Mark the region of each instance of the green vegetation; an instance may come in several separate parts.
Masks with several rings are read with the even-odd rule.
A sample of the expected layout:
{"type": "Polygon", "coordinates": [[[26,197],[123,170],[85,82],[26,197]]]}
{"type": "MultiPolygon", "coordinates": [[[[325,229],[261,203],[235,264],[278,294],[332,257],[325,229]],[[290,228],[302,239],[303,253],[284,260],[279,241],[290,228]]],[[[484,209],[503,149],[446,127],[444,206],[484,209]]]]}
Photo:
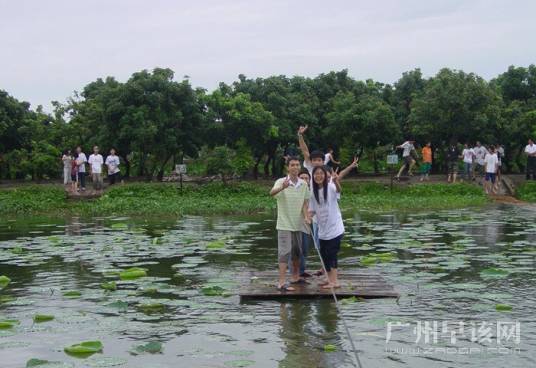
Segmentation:
{"type": "MultiPolygon", "coordinates": [[[[5,215],[15,214],[58,215],[68,214],[91,215],[144,215],[148,214],[161,216],[172,215],[184,215],[239,214],[275,210],[276,201],[268,195],[271,182],[243,182],[226,185],[215,183],[200,186],[186,185],[182,192],[177,185],[165,183],[136,183],[113,187],[100,198],[94,200],[68,201],[62,187],[49,185],[31,185],[0,191],[0,214],[5,215]]],[[[391,193],[390,186],[376,183],[366,183],[344,182],[341,203],[342,210],[359,209],[384,210],[393,208],[411,210],[437,208],[455,208],[485,204],[488,200],[479,187],[463,184],[423,184],[408,186],[395,185],[391,193]]],[[[211,247],[217,248],[221,244],[215,243],[211,247]]]]}
{"type": "Polygon", "coordinates": [[[311,149],[325,149],[332,145],[345,166],[357,151],[364,153],[362,170],[385,171],[385,156],[394,143],[400,143],[404,137],[414,136],[420,144],[430,139],[435,150],[434,169],[443,170],[445,145],[452,139],[462,142],[479,140],[486,144],[504,143],[506,154],[505,165],[507,170],[522,171],[525,165],[525,156],[522,149],[528,138],[536,134],[534,123],[536,116],[536,66],[512,67],[489,82],[475,74],[446,68],[429,78],[424,78],[419,69],[406,72],[392,84],[355,80],[345,70],[320,74],[316,78],[276,76],[250,79],[241,74],[233,84],[220,83],[218,88],[211,92],[191,86],[188,79],[175,80],[173,70],[160,68],[135,72],[126,82],[119,82],[113,77],[100,78],[79,89],[78,93],[64,103],[53,102],[54,112],[46,115],[41,108],[34,109],[0,89],[0,179],[37,179],[61,176],[61,151],[82,145],[87,154],[93,144],[99,145],[105,154],[114,146],[121,159],[122,174],[160,179],[186,158],[194,173],[205,174],[243,175],[249,173],[256,178],[262,170],[265,177],[281,175],[283,154],[296,151],[296,131],[301,124],[309,124],[307,139],[311,149]]]}
{"type": "Polygon", "coordinates": [[[522,200],[524,201],[531,202],[536,202],[536,182],[525,182],[517,188],[517,197],[522,200]]]}

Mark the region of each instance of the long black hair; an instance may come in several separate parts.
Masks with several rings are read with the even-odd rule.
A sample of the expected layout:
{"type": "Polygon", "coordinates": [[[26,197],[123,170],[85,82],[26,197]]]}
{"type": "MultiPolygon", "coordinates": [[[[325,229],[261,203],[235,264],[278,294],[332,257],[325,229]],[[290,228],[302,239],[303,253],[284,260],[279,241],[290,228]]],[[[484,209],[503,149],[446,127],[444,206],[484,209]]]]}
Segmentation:
{"type": "Polygon", "coordinates": [[[324,180],[322,184],[323,190],[323,196],[324,204],[325,202],[326,204],[328,192],[327,194],[328,184],[328,174],[326,170],[323,166],[318,166],[313,169],[312,174],[312,178],[313,190],[314,196],[318,204],[320,204],[318,191],[319,193],[320,186],[314,179],[315,172],[318,170],[322,170],[323,171],[325,176],[324,180]]]}

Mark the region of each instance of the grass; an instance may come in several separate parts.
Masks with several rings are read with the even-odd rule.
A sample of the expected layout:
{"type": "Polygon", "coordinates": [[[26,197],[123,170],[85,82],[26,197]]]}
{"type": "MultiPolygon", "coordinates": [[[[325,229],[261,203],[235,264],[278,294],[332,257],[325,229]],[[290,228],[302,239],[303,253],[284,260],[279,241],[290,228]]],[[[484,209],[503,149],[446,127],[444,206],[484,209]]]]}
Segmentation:
{"type": "Polygon", "coordinates": [[[536,202],[536,181],[531,181],[533,182],[526,182],[520,185],[517,189],[517,194],[516,194],[519,199],[528,202],[536,202]]]}
{"type": "MultiPolygon", "coordinates": [[[[186,185],[182,193],[177,185],[166,183],[135,183],[117,186],[110,189],[100,198],[93,200],[68,201],[62,186],[46,185],[31,185],[10,189],[0,190],[0,215],[22,214],[43,215],[61,215],[66,214],[91,215],[191,215],[240,214],[270,211],[276,208],[276,202],[269,195],[270,184],[261,182],[243,182],[226,186],[220,183],[214,183],[200,186],[186,185]]],[[[343,210],[359,209],[374,210],[403,209],[409,210],[426,209],[458,208],[482,205],[489,201],[481,189],[475,186],[464,184],[423,184],[408,186],[395,186],[392,193],[388,185],[373,183],[362,183],[348,182],[343,185],[341,204],[343,210]]]]}

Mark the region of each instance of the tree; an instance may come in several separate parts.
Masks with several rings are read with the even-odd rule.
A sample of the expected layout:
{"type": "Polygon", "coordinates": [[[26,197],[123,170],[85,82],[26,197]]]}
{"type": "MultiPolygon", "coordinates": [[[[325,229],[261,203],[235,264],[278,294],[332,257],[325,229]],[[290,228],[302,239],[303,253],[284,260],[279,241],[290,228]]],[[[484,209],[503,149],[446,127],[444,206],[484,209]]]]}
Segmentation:
{"type": "Polygon", "coordinates": [[[366,94],[360,96],[356,96],[351,92],[341,92],[332,99],[332,112],[327,114],[327,119],[333,132],[330,135],[337,137],[337,141],[345,142],[345,147],[351,146],[354,153],[358,147],[372,150],[375,172],[379,171],[376,152],[376,148],[391,143],[399,138],[400,134],[400,130],[395,121],[394,116],[389,106],[379,97],[366,94]]]}
{"type": "Polygon", "coordinates": [[[409,119],[412,134],[421,141],[431,140],[435,145],[447,145],[451,139],[461,142],[478,140],[488,142],[492,141],[500,119],[502,104],[502,100],[495,90],[489,86],[486,81],[472,73],[467,74],[462,71],[457,71],[443,68],[436,76],[427,81],[423,93],[414,99],[409,119]]]}

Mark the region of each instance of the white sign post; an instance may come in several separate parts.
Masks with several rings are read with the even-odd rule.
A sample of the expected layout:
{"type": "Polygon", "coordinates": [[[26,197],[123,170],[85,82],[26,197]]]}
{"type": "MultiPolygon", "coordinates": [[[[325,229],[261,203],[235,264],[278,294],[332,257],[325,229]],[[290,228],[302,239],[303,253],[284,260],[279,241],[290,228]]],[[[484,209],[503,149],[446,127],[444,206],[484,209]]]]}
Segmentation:
{"type": "Polygon", "coordinates": [[[387,163],[389,167],[390,175],[390,189],[392,193],[393,185],[393,173],[394,175],[393,167],[398,164],[398,155],[396,154],[390,154],[388,155],[387,156],[387,163]]]}
{"type": "Polygon", "coordinates": [[[187,168],[185,164],[176,164],[175,168],[175,172],[179,174],[180,182],[180,187],[182,193],[183,183],[183,174],[186,174],[187,172],[187,168]]]}

